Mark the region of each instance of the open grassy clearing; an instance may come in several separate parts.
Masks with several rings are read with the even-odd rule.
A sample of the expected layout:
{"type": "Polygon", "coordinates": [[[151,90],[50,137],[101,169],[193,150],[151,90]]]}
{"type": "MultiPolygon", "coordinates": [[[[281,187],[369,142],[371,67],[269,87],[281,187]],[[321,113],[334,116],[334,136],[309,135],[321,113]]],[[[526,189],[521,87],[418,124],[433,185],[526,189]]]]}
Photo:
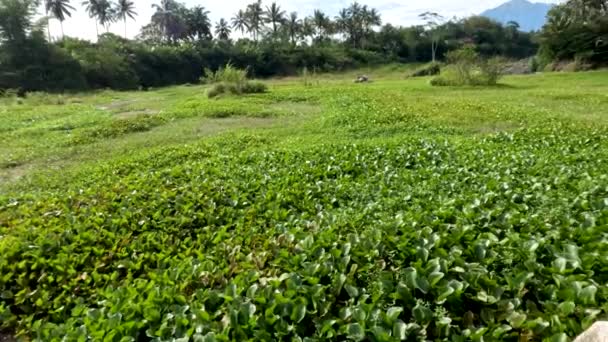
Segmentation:
{"type": "Polygon", "coordinates": [[[608,72],[507,77],[500,86],[489,88],[431,88],[426,79],[403,79],[403,72],[368,70],[372,84],[352,84],[352,75],[320,77],[313,87],[304,87],[298,79],[273,80],[268,94],[207,99],[201,86],[184,86],[141,92],[33,96],[19,104],[5,99],[0,110],[0,277],[0,330],[42,340],[199,340],[420,340],[567,340],[608,313],[608,146],[605,141],[608,119],[608,72]]]}

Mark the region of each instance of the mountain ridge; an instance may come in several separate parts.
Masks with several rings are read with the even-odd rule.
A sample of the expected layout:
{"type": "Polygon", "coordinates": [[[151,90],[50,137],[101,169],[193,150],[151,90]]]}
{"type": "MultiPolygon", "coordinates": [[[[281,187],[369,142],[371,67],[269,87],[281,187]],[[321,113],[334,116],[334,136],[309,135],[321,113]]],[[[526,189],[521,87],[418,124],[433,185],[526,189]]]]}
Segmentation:
{"type": "Polygon", "coordinates": [[[553,4],[533,2],[526,0],[511,0],[494,8],[484,11],[480,15],[490,18],[499,22],[505,24],[511,21],[517,22],[520,26],[520,30],[525,31],[535,31],[540,30],[546,21],[546,16],[550,9],[554,6],[553,4]]]}

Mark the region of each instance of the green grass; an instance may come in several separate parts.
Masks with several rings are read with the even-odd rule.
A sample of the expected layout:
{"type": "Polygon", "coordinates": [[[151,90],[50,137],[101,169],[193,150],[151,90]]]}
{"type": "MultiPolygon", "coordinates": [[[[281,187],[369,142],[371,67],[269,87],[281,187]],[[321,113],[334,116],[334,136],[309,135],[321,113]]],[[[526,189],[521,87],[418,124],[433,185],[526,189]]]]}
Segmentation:
{"type": "Polygon", "coordinates": [[[504,78],[500,86],[484,88],[433,88],[426,79],[404,79],[411,67],[394,66],[362,71],[375,81],[369,84],[353,84],[354,74],[320,75],[316,86],[306,87],[296,78],[270,81],[268,94],[207,99],[204,86],[184,86],[140,92],[102,92],[67,95],[36,95],[23,100],[1,99],[0,121],[0,331],[42,341],[68,340],[222,340],[441,340],[566,340],[608,314],[608,148],[605,140],[608,121],[608,72],[545,74],[504,78]]]}

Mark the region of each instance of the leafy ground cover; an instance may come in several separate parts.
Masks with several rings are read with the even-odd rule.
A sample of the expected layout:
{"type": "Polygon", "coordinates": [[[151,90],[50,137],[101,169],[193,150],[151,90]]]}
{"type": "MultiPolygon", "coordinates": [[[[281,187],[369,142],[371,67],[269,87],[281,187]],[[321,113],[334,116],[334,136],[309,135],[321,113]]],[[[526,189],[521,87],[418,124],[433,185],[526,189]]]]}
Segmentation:
{"type": "Polygon", "coordinates": [[[268,93],[235,98],[206,99],[203,87],[179,87],[135,93],[104,92],[60,97],[39,95],[22,101],[4,100],[0,116],[2,194],[0,198],[0,332],[40,341],[108,341],[349,340],[364,341],[432,340],[468,341],[475,340],[566,341],[608,313],[608,146],[605,142],[608,105],[606,72],[507,77],[501,86],[486,88],[431,88],[427,79],[402,79],[405,74],[385,75],[372,84],[355,85],[350,78],[323,78],[310,88],[293,79],[271,82],[268,93]]]}

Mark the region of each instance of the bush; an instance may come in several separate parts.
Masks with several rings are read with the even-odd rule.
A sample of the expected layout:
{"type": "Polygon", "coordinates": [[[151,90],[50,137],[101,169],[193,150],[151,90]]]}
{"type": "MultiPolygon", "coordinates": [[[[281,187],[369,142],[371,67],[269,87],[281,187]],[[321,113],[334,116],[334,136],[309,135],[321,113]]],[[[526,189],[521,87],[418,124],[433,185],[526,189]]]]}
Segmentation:
{"type": "Polygon", "coordinates": [[[441,70],[440,64],[436,62],[432,62],[421,67],[412,72],[408,77],[415,77],[434,76],[440,74],[441,70]]]}
{"type": "Polygon", "coordinates": [[[309,71],[307,67],[304,67],[300,73],[300,77],[302,84],[306,87],[311,87],[319,84],[319,80],[317,76],[316,68],[313,68],[312,72],[309,71]]]}
{"type": "Polygon", "coordinates": [[[249,81],[244,84],[244,85],[242,89],[242,93],[247,94],[261,93],[265,93],[268,89],[267,85],[261,82],[257,81],[249,81]]]}
{"type": "Polygon", "coordinates": [[[496,85],[498,81],[504,72],[504,63],[503,59],[496,57],[488,59],[481,58],[472,46],[467,46],[461,49],[449,52],[447,55],[447,59],[450,64],[439,76],[431,80],[430,84],[434,86],[479,86],[496,85]]]}
{"type": "Polygon", "coordinates": [[[247,69],[238,69],[229,63],[224,68],[220,68],[214,72],[208,69],[205,69],[204,75],[201,79],[201,82],[214,85],[207,91],[207,96],[210,98],[216,97],[222,94],[228,94],[239,95],[253,93],[262,93],[267,91],[267,86],[260,82],[247,81],[247,69]]]}

